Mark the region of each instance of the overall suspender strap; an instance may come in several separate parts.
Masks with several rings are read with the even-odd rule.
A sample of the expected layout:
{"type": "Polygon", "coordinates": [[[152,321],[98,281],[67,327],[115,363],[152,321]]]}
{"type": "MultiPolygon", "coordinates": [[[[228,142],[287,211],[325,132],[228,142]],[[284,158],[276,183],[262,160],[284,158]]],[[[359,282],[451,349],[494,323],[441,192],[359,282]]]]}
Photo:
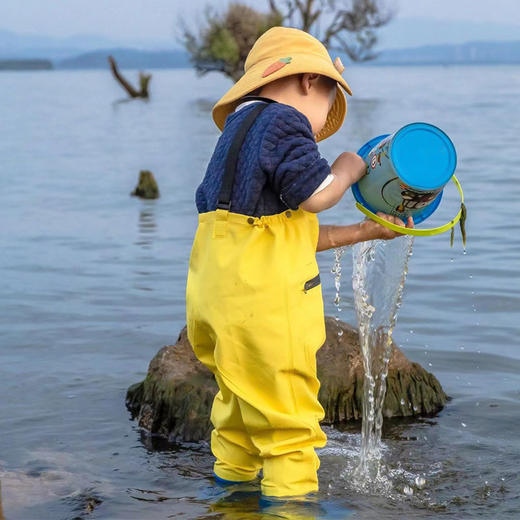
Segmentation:
{"type": "Polygon", "coordinates": [[[217,209],[225,210],[229,211],[231,204],[231,197],[238,159],[239,153],[246,136],[249,130],[256,118],[267,106],[269,102],[262,102],[251,110],[239,127],[230,146],[226,160],[225,169],[219,194],[217,205],[217,209]]]}

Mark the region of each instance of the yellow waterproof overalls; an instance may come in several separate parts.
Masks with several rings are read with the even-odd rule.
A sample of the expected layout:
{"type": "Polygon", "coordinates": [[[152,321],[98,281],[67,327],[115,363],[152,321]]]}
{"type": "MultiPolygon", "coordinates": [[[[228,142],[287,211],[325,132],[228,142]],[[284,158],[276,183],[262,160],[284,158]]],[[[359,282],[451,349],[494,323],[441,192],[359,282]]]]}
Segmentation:
{"type": "Polygon", "coordinates": [[[325,413],[317,398],[320,383],[316,375],[316,353],[325,340],[324,312],[318,265],[315,257],[319,228],[317,215],[300,209],[262,217],[252,217],[230,211],[231,193],[239,149],[249,128],[258,114],[266,105],[261,103],[247,116],[230,147],[217,210],[200,214],[190,259],[186,293],[188,337],[196,355],[215,375],[219,390],[214,399],[211,415],[211,448],[216,460],[213,470],[217,476],[231,481],[247,481],[255,478],[263,467],[262,494],[273,496],[301,495],[318,490],[317,470],[320,463],[314,448],[326,446],[326,436],[318,424],[325,413]]]}

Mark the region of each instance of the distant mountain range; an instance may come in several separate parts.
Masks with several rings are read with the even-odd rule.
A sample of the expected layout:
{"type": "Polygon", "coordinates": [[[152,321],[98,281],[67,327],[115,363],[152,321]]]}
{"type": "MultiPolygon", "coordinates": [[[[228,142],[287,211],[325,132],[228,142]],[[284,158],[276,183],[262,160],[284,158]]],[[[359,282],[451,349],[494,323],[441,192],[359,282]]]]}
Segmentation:
{"type": "Polygon", "coordinates": [[[66,59],[55,63],[56,68],[69,69],[91,69],[108,68],[107,56],[111,55],[115,58],[120,68],[141,69],[182,68],[190,67],[189,57],[185,51],[181,50],[147,51],[131,49],[117,48],[105,49],[87,53],[71,58],[66,59]]]}
{"type": "Polygon", "coordinates": [[[368,64],[409,65],[434,64],[509,64],[520,64],[520,40],[508,42],[468,42],[463,44],[447,45],[430,45],[404,49],[394,49],[383,51],[376,59],[368,64]]]}
{"type": "Polygon", "coordinates": [[[76,35],[71,37],[61,38],[40,35],[22,34],[0,29],[0,59],[31,59],[38,58],[49,59],[54,62],[75,56],[83,53],[110,48],[133,48],[143,50],[152,50],[174,48],[174,42],[169,39],[156,39],[120,41],[96,35],[76,35]]]}
{"type": "MultiPolygon", "coordinates": [[[[413,48],[429,45],[454,44],[462,44],[466,42],[516,41],[520,39],[520,22],[512,23],[477,22],[466,20],[443,20],[432,18],[404,18],[398,17],[378,30],[379,48],[383,50],[413,48]]],[[[43,58],[57,61],[101,49],[120,48],[152,51],[176,49],[176,41],[171,37],[158,37],[117,39],[93,34],[80,34],[68,37],[57,37],[35,34],[22,34],[0,28],[0,59],[11,58],[43,58]]]]}
{"type": "MultiPolygon", "coordinates": [[[[462,64],[520,64],[520,41],[514,42],[473,42],[457,45],[436,45],[405,49],[394,49],[381,52],[377,59],[367,62],[362,65],[418,65],[441,64],[449,65],[462,64]]],[[[121,68],[151,69],[156,68],[182,68],[190,66],[188,55],[183,50],[149,51],[144,51],[128,49],[103,49],[63,60],[55,63],[55,68],[78,69],[107,68],[107,55],[113,55],[121,68]]]]}
{"type": "MultiPolygon", "coordinates": [[[[189,57],[184,50],[177,47],[170,40],[154,40],[127,42],[122,44],[110,39],[91,35],[80,35],[68,38],[55,38],[44,36],[22,35],[0,29],[0,69],[49,68],[49,61],[55,69],[85,69],[108,68],[107,55],[113,55],[121,68],[149,69],[190,67],[189,57]]],[[[494,64],[520,63],[520,28],[516,31],[504,32],[504,41],[474,41],[463,43],[449,43],[398,48],[389,48],[380,52],[377,58],[365,65],[477,64],[494,64]],[[516,36],[516,41],[511,40],[511,36],[516,36]]],[[[394,44],[400,39],[392,36],[392,23],[381,30],[382,42],[389,42],[389,37],[394,44]]],[[[419,20],[418,25],[433,31],[435,27],[443,25],[441,22],[419,20]]],[[[395,20],[394,26],[407,27],[404,20],[395,20]]],[[[446,22],[444,25],[454,30],[456,26],[455,22],[446,22]]],[[[466,27],[475,32],[477,24],[470,24],[466,27]]],[[[446,38],[454,38],[454,33],[446,33],[446,38]]],[[[510,29],[516,26],[502,26],[510,29]]],[[[425,33],[425,41],[430,38],[425,33]]]]}

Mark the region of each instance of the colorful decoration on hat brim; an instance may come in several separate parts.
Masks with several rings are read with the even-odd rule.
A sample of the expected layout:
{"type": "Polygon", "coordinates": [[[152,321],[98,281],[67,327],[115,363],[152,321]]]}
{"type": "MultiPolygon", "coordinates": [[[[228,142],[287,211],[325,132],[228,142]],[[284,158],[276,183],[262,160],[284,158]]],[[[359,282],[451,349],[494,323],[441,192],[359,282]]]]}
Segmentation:
{"type": "Polygon", "coordinates": [[[285,58],[281,58],[275,62],[269,65],[263,72],[261,77],[264,78],[276,72],[281,69],[285,66],[291,63],[292,58],[291,57],[287,57],[285,58]]]}

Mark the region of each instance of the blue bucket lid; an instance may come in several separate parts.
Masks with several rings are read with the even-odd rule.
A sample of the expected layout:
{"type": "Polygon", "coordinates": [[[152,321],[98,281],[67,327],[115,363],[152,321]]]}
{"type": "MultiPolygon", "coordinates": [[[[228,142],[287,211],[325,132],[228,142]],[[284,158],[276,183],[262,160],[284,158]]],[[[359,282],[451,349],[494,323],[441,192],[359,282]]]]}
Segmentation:
{"type": "Polygon", "coordinates": [[[444,186],[451,178],[455,170],[457,161],[455,148],[449,137],[440,128],[427,123],[417,122],[406,125],[396,132],[392,140],[390,155],[391,160],[396,171],[401,180],[411,187],[423,190],[433,190],[444,186]]]}

